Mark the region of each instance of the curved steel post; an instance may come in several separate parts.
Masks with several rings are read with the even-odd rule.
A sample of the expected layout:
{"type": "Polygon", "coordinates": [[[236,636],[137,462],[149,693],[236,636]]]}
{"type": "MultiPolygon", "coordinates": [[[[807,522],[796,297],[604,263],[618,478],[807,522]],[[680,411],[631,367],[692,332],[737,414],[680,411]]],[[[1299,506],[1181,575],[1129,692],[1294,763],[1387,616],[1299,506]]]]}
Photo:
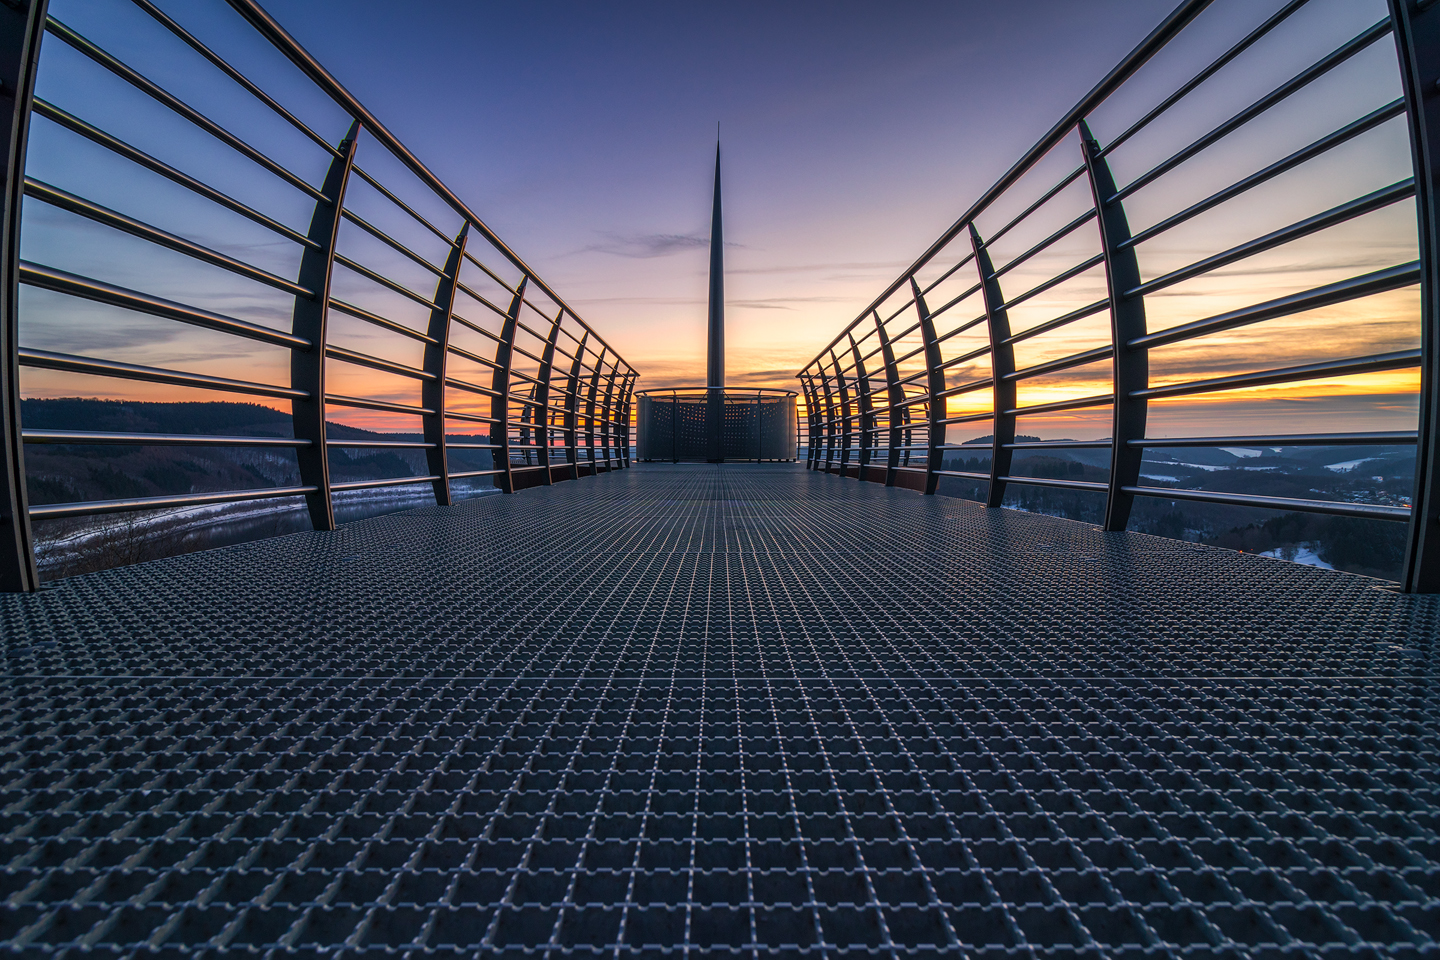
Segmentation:
{"type": "Polygon", "coordinates": [[[1134,245],[1122,246],[1131,236],[1122,201],[1105,202],[1116,193],[1114,178],[1085,120],[1080,120],[1079,129],[1086,166],[1096,206],[1101,243],[1105,260],[1112,329],[1114,401],[1112,420],[1112,456],[1104,528],[1107,532],[1125,530],[1135,497],[1122,489],[1138,485],[1144,450],[1128,442],[1145,438],[1148,401],[1131,395],[1148,387],[1148,353],[1145,348],[1131,349],[1127,343],[1147,333],[1143,295],[1126,297],[1123,292],[1135,289],[1142,282],[1134,245]]]}
{"type": "Polygon", "coordinates": [[[619,363],[618,356],[605,375],[606,384],[602,409],[603,413],[600,424],[601,442],[606,472],[612,470],[613,429],[616,416],[614,392],[619,363]]]}
{"type": "Polygon", "coordinates": [[[818,367],[823,391],[823,405],[825,420],[824,472],[828,473],[832,472],[832,466],[836,461],[837,444],[839,424],[837,393],[830,374],[826,370],[822,362],[818,367]]]}
{"type": "Polygon", "coordinates": [[[808,368],[800,374],[801,386],[805,396],[806,412],[806,468],[811,470],[815,468],[817,458],[816,439],[818,435],[819,415],[818,403],[812,380],[808,368]]]}
{"type": "Polygon", "coordinates": [[[903,423],[896,420],[904,415],[904,393],[899,381],[899,373],[892,344],[877,311],[871,310],[881,344],[887,389],[888,405],[887,409],[888,439],[885,479],[885,486],[893,486],[896,480],[900,449],[904,435],[903,423]]]}
{"type": "Polygon", "coordinates": [[[869,465],[875,441],[874,434],[874,418],[871,394],[871,385],[858,344],[853,335],[849,335],[849,339],[854,366],[857,388],[857,398],[859,409],[859,446],[857,460],[857,479],[862,481],[867,480],[869,465]]]}
{"type": "Polygon", "coordinates": [[[634,389],[638,380],[639,373],[632,370],[627,373],[627,382],[625,388],[622,407],[623,416],[620,421],[622,425],[623,457],[623,466],[628,470],[632,464],[632,442],[630,425],[632,421],[634,389]]]}
{"type": "Polygon", "coordinates": [[[831,361],[835,376],[840,408],[838,426],[839,430],[838,435],[840,443],[839,464],[840,477],[846,477],[851,447],[852,408],[849,388],[838,357],[832,348],[830,352],[831,361]]]}
{"type": "Polygon", "coordinates": [[[529,278],[525,275],[517,287],[507,311],[500,342],[496,346],[495,368],[492,380],[492,387],[495,394],[491,402],[491,416],[498,422],[492,425],[491,443],[500,445],[499,455],[502,459],[504,473],[496,476],[501,480],[503,493],[515,493],[510,436],[510,386],[513,363],[513,345],[515,340],[519,315],[525,289],[529,278]],[[492,433],[497,426],[499,431],[498,439],[492,433]]]}
{"type": "Polygon", "coordinates": [[[47,0],[33,0],[27,5],[15,4],[0,5],[0,109],[8,113],[4,126],[5,184],[3,222],[0,226],[0,330],[0,471],[4,471],[0,494],[0,592],[30,592],[39,588],[28,505],[21,422],[18,353],[18,303],[20,224],[27,142],[36,67],[46,18],[47,0]]]}
{"type": "Polygon", "coordinates": [[[537,378],[539,382],[535,391],[535,400],[540,405],[534,408],[534,419],[537,424],[536,437],[540,464],[543,468],[543,482],[547,485],[553,484],[550,467],[551,421],[549,404],[550,394],[550,381],[553,374],[554,356],[565,310],[561,308],[552,324],[542,355],[537,378]]]}
{"type": "Polygon", "coordinates": [[[973,224],[968,228],[983,292],[992,359],[992,392],[994,411],[991,470],[986,503],[987,507],[999,507],[1003,501],[1005,484],[1001,478],[1009,475],[1014,453],[1004,445],[1015,442],[1016,415],[1007,412],[1015,409],[1017,392],[1014,380],[1006,376],[1015,372],[1014,350],[1009,341],[1011,333],[1003,296],[990,256],[973,224]]]}
{"type": "Polygon", "coordinates": [[[469,233],[468,221],[462,228],[447,259],[444,275],[438,280],[434,304],[427,332],[428,338],[424,351],[423,368],[432,377],[422,382],[422,407],[433,411],[423,417],[423,439],[429,446],[426,451],[428,472],[437,479],[433,483],[437,506],[452,506],[449,477],[445,413],[447,408],[446,377],[449,342],[450,321],[463,257],[469,233]]]}
{"type": "Polygon", "coordinates": [[[596,461],[596,406],[599,389],[599,383],[605,355],[608,348],[602,344],[602,348],[595,360],[591,375],[587,399],[587,446],[591,477],[599,473],[596,461]]]}
{"type": "Polygon", "coordinates": [[[944,423],[946,402],[942,395],[945,389],[945,378],[942,366],[943,362],[934,324],[923,295],[912,275],[910,281],[920,324],[926,362],[928,396],[926,405],[928,417],[926,475],[923,493],[934,494],[939,480],[936,471],[943,468],[942,461],[946,430],[944,423]]]}
{"type": "Polygon", "coordinates": [[[570,468],[571,479],[579,480],[578,433],[580,376],[585,348],[589,337],[589,330],[584,330],[577,344],[567,380],[567,394],[565,402],[565,438],[567,462],[570,468]]]}
{"type": "Polygon", "coordinates": [[[307,236],[314,245],[305,247],[296,282],[315,293],[313,297],[296,295],[291,333],[310,342],[309,350],[291,352],[291,388],[307,391],[308,397],[291,400],[294,437],[310,442],[296,451],[301,484],[317,488],[305,496],[312,525],[315,530],[334,530],[336,526],[330,482],[326,424],[325,378],[327,331],[331,280],[346,187],[354,161],[360,125],[357,119],[339,145],[339,151],[330,166],[320,191],[325,199],[317,201],[307,236]]]}
{"type": "Polygon", "coordinates": [[[1413,0],[1389,0],[1406,102],[1416,189],[1422,312],[1421,325],[1421,376],[1415,481],[1402,584],[1404,591],[1422,593],[1440,592],[1440,209],[1440,81],[1440,5],[1417,3],[1413,0]]]}

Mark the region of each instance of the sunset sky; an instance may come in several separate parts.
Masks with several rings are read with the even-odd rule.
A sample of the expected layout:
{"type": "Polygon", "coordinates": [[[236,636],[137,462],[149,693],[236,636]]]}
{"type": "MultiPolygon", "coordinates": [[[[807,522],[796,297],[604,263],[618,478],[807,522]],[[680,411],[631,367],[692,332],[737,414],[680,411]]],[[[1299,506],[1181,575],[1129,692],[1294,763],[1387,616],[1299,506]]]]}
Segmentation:
{"type": "MultiPolygon", "coordinates": [[[[724,145],[729,383],[795,389],[797,372],[1170,10],[1155,0],[857,3],[396,4],[379,0],[269,0],[268,9],[642,374],[641,389],[702,382],[709,198],[716,122],[724,145]]],[[[1399,96],[1393,44],[1387,36],[1310,88],[1127,201],[1133,228],[1141,228],[1399,96]]],[[[1150,277],[1410,176],[1403,123],[1397,118],[1248,198],[1228,204],[1141,248],[1141,269],[1150,277]]],[[[1149,299],[1152,331],[1415,258],[1413,204],[1407,201],[1149,299]]],[[[1411,289],[1154,352],[1155,384],[1417,346],[1417,293],[1411,289]]],[[[303,230],[311,200],[275,186],[51,37],[43,54],[39,93],[303,230]]],[[[1386,15],[1383,0],[1318,0],[1111,159],[1121,184],[1386,15]]],[[[1152,434],[1413,428],[1415,375],[1405,371],[1152,405],[1152,434]]],[[[25,290],[21,320],[25,346],[238,376],[283,381],[285,356],[206,333],[25,290]]],[[[51,13],[274,154],[314,184],[324,175],[325,155],[266,118],[126,0],[52,0],[51,13]]],[[[27,201],[24,257],[131,286],[142,259],[151,291],[283,328],[290,300],[281,290],[238,288],[170,254],[157,257],[54,208],[27,201]]],[[[155,223],[293,277],[295,254],[249,223],[204,219],[176,189],[116,168],[95,148],[37,119],[31,146],[31,175],[155,223]]],[[[1103,143],[1279,5],[1275,0],[1218,0],[1196,25],[1091,119],[1103,143]]],[[[342,137],[346,119],[244,31],[222,0],[159,3],[328,137],[342,137]]],[[[175,389],[26,371],[26,395],[179,397],[175,389]]],[[[1093,223],[1004,279],[1017,293],[1099,250],[1093,223]]],[[[1070,219],[1091,201],[1083,179],[995,251],[997,265],[1070,219]]],[[[1105,278],[1097,269],[1014,312],[1015,330],[1100,298],[1105,278]]],[[[1022,366],[1109,342],[1105,314],[1017,350],[1022,366]]],[[[993,229],[1080,161],[1074,136],[979,227],[993,229]]],[[[1022,404],[1107,391],[1109,361],[1022,387],[1022,404]]],[[[1103,409],[1022,424],[1022,430],[1056,436],[1098,436],[1109,430],[1103,409]]],[[[337,320],[336,329],[374,353],[412,348],[337,320]]],[[[390,390],[382,376],[351,370],[345,393],[390,390]]],[[[403,313],[415,306],[371,291],[353,297],[403,313]]],[[[384,265],[403,283],[434,283],[402,262],[384,265]]],[[[951,402],[952,415],[989,404],[984,391],[951,402]]],[[[373,242],[354,231],[341,238],[361,258],[373,242]]],[[[981,364],[953,371],[952,384],[988,375],[981,364]]],[[[955,323],[979,315],[978,301],[956,307],[955,323]]],[[[356,187],[357,209],[375,200],[356,187]]]]}

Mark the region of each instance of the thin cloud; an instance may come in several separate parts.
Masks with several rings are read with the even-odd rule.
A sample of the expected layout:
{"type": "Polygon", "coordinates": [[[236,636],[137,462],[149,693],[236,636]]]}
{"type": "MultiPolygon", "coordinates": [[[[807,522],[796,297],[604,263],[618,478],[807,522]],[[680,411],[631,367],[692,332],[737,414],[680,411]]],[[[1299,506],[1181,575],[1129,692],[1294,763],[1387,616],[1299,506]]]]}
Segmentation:
{"type": "MultiPolygon", "coordinates": [[[[674,255],[698,249],[708,248],[710,244],[709,236],[698,233],[684,234],[656,233],[625,236],[609,234],[604,241],[585,246],[571,254],[600,253],[634,259],[647,259],[674,255]]],[[[727,241],[724,245],[731,248],[741,248],[743,244],[727,241]]]]}

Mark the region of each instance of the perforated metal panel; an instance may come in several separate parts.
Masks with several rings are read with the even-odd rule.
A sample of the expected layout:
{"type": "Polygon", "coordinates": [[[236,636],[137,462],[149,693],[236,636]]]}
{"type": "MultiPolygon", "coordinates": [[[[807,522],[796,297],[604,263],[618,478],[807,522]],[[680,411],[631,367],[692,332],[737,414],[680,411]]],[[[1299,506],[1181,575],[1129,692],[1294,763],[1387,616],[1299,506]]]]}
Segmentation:
{"type": "Polygon", "coordinates": [[[1354,576],[864,484],[791,467],[646,466],[597,478],[75,578],[42,595],[0,597],[6,662],[0,723],[0,939],[30,956],[396,953],[650,953],[659,948],[823,955],[954,951],[1011,956],[1420,955],[1440,941],[1435,599],[1396,595],[1354,576]]]}

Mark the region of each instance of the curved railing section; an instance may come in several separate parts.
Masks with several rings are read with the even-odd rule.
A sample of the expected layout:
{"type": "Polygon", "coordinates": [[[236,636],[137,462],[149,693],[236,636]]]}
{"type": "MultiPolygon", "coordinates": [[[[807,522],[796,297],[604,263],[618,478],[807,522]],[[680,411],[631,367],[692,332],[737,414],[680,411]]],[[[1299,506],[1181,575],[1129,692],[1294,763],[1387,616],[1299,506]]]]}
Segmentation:
{"type": "Polygon", "coordinates": [[[458,482],[492,483],[505,492],[628,466],[630,406],[637,374],[613,348],[253,0],[228,0],[237,26],[251,44],[250,59],[275,72],[278,54],[290,63],[290,106],[264,89],[279,79],[235,64],[148,0],[133,0],[134,23],[115,35],[132,46],[144,27],[173,46],[175,59],[142,72],[71,24],[48,15],[46,0],[0,4],[0,107],[6,115],[4,222],[0,235],[0,433],[4,433],[0,508],[0,590],[32,590],[38,585],[32,521],[302,496],[314,529],[334,529],[337,493],[418,484],[448,506],[458,482]],[[40,444],[109,448],[138,445],[245,449],[271,456],[294,450],[295,483],[248,488],[36,504],[27,502],[25,449],[40,444]],[[174,434],[108,429],[44,429],[22,422],[22,370],[93,378],[146,391],[160,384],[185,397],[257,399],[291,415],[289,436],[174,434]],[[26,343],[29,303],[42,290],[52,310],[109,309],[118,330],[137,318],[207,334],[195,353],[198,367],[228,355],[249,359],[223,374],[105,357],[108,335],[83,353],[38,348],[26,343]],[[43,256],[21,258],[20,241],[32,218],[75,217],[117,239],[174,255],[157,274],[141,270],[121,283],[45,261],[54,244],[34,243],[43,256]],[[126,197],[128,213],[50,182],[27,161],[27,143],[38,128],[87,162],[118,164],[141,186],[126,197]],[[347,480],[331,477],[336,456],[377,451],[424,459],[419,474],[347,480]],[[180,130],[204,143],[166,151],[165,136],[147,136],[143,147],[95,118],[109,112],[153,117],[161,131],[180,130]],[[193,104],[175,82],[209,70],[192,102],[218,102],[210,87],[225,83],[249,134],[242,137],[193,104]],[[387,431],[335,431],[335,419],[354,412],[389,419],[387,431]],[[229,224],[261,236],[246,247],[203,238],[230,233],[229,224]],[[179,208],[193,212],[190,230],[160,226],[179,208]],[[109,83],[101,98],[76,95],[81,73],[86,83],[109,83]],[[195,303],[162,291],[198,290],[195,303]],[[231,178],[238,158],[248,172],[242,182],[231,178]],[[157,223],[136,214],[149,201],[157,223]]]}
{"type": "Polygon", "coordinates": [[[987,505],[999,507],[1011,485],[1032,485],[1104,496],[1104,530],[1125,530],[1136,501],[1153,498],[1367,518],[1409,524],[1402,585],[1407,591],[1440,592],[1440,492],[1437,488],[1437,363],[1436,166],[1440,159],[1440,3],[1390,0],[1388,14],[1284,71],[1260,44],[1290,28],[1316,36],[1319,4],[1289,0],[1258,24],[1236,26],[1205,15],[1210,0],[1186,0],[802,370],[808,467],[932,493],[946,476],[970,483],[987,505]],[[1320,445],[1356,448],[1414,443],[1417,453],[1412,505],[1271,496],[1167,486],[1141,476],[1146,450],[1320,445]],[[1161,401],[1400,370],[1419,382],[1417,430],[1190,435],[1153,425],[1161,401]],[[1370,223],[1414,203],[1418,240],[1390,262],[1374,262],[1394,246],[1346,239],[1347,262],[1310,267],[1325,284],[1241,282],[1233,278],[1275,270],[1273,253],[1321,259],[1304,243],[1322,241],[1343,225],[1370,223]],[[1223,336],[1334,307],[1359,320],[1317,342],[1303,363],[1270,363],[1238,343],[1202,377],[1185,366],[1186,350],[1225,353],[1223,336]],[[1015,453],[1062,449],[1109,451],[1106,480],[1015,475],[1015,453]],[[1417,299],[1405,349],[1365,349],[1365,321],[1399,292],[1417,299]],[[1109,420],[1104,439],[1037,439],[1024,436],[1027,418],[1083,413],[1109,420]],[[1400,83],[1358,85],[1341,71],[1377,61],[1393,43],[1400,83]],[[1376,136],[1393,138],[1414,174],[1374,183],[1384,172],[1383,151],[1364,153],[1376,136]],[[1263,184],[1303,184],[1284,204],[1252,203],[1263,184]],[[1244,91],[1239,109],[1219,110],[1203,95],[1216,87],[1244,91]],[[1265,138],[1292,139],[1303,129],[1298,147],[1266,156],[1265,138]],[[984,431],[966,444],[947,442],[947,430],[984,431]],[[1294,106],[1302,93],[1329,103],[1327,109],[1294,106]]]}

